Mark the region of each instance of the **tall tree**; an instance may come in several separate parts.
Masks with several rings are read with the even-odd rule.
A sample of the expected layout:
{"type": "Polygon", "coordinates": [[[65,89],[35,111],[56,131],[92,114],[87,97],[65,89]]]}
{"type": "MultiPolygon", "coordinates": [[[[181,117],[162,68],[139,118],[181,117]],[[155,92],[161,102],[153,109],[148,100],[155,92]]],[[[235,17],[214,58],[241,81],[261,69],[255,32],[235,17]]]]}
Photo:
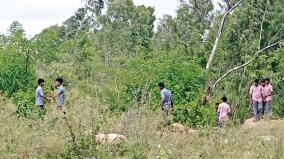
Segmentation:
{"type": "Polygon", "coordinates": [[[177,28],[177,24],[175,20],[172,16],[168,15],[164,15],[164,17],[160,20],[157,31],[154,38],[154,48],[157,50],[166,50],[164,51],[170,50],[174,50],[178,45],[178,39],[177,28]]]}
{"type": "Polygon", "coordinates": [[[161,49],[163,45],[167,48],[182,48],[189,56],[193,57],[200,57],[204,62],[206,48],[208,44],[207,41],[207,34],[209,29],[211,25],[211,21],[213,17],[213,5],[211,0],[204,0],[200,1],[192,0],[188,0],[184,1],[181,1],[180,7],[177,11],[177,15],[174,19],[166,15],[158,27],[158,30],[156,36],[157,39],[155,43],[161,49]],[[158,39],[160,43],[156,43],[158,39]]]}
{"type": "Polygon", "coordinates": [[[116,55],[135,56],[137,52],[141,49],[145,51],[150,49],[150,45],[153,34],[153,30],[155,18],[153,14],[155,9],[149,7],[139,6],[140,7],[135,6],[132,0],[121,0],[123,1],[116,0],[112,0],[109,5],[105,15],[100,16],[99,20],[101,25],[101,28],[99,32],[100,37],[104,54],[105,66],[110,66],[110,62],[111,56],[116,55]]]}
{"type": "Polygon", "coordinates": [[[7,44],[6,41],[4,45],[0,51],[0,73],[1,71],[0,78],[0,90],[4,91],[8,96],[12,96],[16,91],[22,90],[26,90],[27,87],[31,85],[32,78],[33,80],[34,56],[34,48],[30,40],[24,36],[24,31],[21,24],[17,22],[13,22],[9,30],[9,36],[5,38],[7,39],[7,44]]]}
{"type": "Polygon", "coordinates": [[[10,36],[12,36],[16,33],[25,35],[24,34],[25,32],[23,28],[23,25],[17,21],[13,21],[8,30],[8,35],[10,36]]]}

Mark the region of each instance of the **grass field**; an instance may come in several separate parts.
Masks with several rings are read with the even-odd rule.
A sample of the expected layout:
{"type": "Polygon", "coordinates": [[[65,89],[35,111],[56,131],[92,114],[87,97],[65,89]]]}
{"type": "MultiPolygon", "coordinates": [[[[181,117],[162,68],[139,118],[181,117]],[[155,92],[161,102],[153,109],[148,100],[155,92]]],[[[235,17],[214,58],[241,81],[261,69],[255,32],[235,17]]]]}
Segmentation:
{"type": "MultiPolygon", "coordinates": [[[[9,158],[13,159],[20,158],[24,159],[45,158],[89,158],[93,156],[100,158],[115,158],[130,159],[134,158],[167,159],[194,159],[198,158],[235,159],[253,159],[257,158],[266,159],[279,159],[284,158],[284,125],[282,120],[272,121],[267,120],[260,123],[254,128],[244,128],[241,126],[230,126],[227,130],[203,127],[192,133],[181,133],[172,131],[160,125],[163,121],[160,112],[147,111],[147,106],[138,108],[133,108],[120,117],[109,115],[99,101],[94,102],[91,98],[79,98],[70,106],[66,108],[67,114],[67,121],[69,122],[76,137],[75,143],[70,142],[70,131],[67,124],[62,115],[49,111],[43,120],[40,119],[36,120],[32,118],[20,119],[13,115],[15,107],[10,101],[2,97],[0,107],[1,111],[0,142],[0,156],[4,159],[9,158]],[[95,142],[94,136],[96,132],[109,133],[117,133],[125,135],[127,139],[126,141],[112,145],[103,145],[95,142]],[[94,130],[94,135],[85,135],[87,130],[94,130]],[[95,106],[90,109],[89,105],[95,106]]],[[[75,90],[72,96],[76,96],[75,90]]],[[[53,105],[50,104],[50,111],[53,105]]]]}

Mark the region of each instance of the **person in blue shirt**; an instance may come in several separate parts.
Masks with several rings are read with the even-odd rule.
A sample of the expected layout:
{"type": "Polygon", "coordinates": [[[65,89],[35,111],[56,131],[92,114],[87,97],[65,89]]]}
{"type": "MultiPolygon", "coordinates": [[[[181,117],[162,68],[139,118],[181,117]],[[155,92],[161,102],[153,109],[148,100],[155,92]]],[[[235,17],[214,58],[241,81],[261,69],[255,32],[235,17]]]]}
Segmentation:
{"type": "Polygon", "coordinates": [[[169,126],[170,124],[170,112],[173,107],[172,97],[171,92],[170,90],[166,89],[164,83],[160,82],[158,85],[160,90],[161,90],[161,106],[162,110],[164,113],[166,122],[166,126],[169,126]]]}
{"type": "Polygon", "coordinates": [[[52,99],[54,98],[57,97],[57,111],[61,111],[64,105],[65,97],[65,90],[63,85],[63,81],[65,81],[61,78],[57,78],[55,81],[55,86],[57,87],[57,91],[56,94],[49,98],[52,99]]]}

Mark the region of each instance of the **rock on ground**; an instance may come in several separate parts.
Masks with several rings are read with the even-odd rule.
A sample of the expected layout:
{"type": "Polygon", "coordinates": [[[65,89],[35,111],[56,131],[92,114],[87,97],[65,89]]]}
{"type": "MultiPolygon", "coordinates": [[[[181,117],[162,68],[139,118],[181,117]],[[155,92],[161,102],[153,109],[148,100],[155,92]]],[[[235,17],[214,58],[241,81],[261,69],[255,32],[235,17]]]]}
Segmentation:
{"type": "Polygon", "coordinates": [[[178,123],[173,123],[172,126],[172,130],[175,132],[185,133],[186,131],[185,125],[184,127],[182,124],[178,123]]]}
{"type": "Polygon", "coordinates": [[[188,133],[193,134],[197,132],[197,130],[191,129],[187,129],[186,127],[179,123],[173,123],[171,126],[171,130],[175,132],[184,133],[188,133]]]}
{"type": "Polygon", "coordinates": [[[248,119],[244,122],[243,127],[246,128],[252,128],[257,126],[258,125],[257,121],[256,123],[254,118],[249,118],[251,119],[248,119]]]}
{"type": "Polygon", "coordinates": [[[103,144],[111,144],[121,141],[125,141],[127,139],[124,135],[116,134],[111,134],[113,133],[109,134],[99,133],[96,135],[96,141],[103,144]]]}
{"type": "Polygon", "coordinates": [[[243,127],[244,128],[262,128],[269,127],[271,125],[283,124],[284,122],[283,120],[273,120],[263,119],[259,121],[255,121],[254,118],[249,118],[251,119],[248,119],[244,122],[243,127]]]}

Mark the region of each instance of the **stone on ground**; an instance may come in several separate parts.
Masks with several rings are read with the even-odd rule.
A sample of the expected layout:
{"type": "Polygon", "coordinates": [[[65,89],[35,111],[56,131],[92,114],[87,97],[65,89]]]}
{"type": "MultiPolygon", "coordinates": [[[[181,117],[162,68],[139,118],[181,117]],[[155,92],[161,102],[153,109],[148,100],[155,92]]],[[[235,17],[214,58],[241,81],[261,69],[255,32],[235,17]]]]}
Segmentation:
{"type": "Polygon", "coordinates": [[[111,144],[116,143],[121,141],[125,141],[127,139],[124,135],[109,133],[111,134],[98,133],[96,136],[96,141],[103,144],[111,144]]]}
{"type": "Polygon", "coordinates": [[[276,120],[264,119],[257,121],[254,120],[254,118],[249,118],[251,119],[248,119],[244,122],[243,127],[244,128],[267,128],[272,125],[274,125],[283,124],[283,120],[276,120]]]}
{"type": "Polygon", "coordinates": [[[172,126],[174,132],[176,132],[185,133],[186,131],[185,125],[184,127],[182,124],[178,123],[173,123],[172,126]]]}

